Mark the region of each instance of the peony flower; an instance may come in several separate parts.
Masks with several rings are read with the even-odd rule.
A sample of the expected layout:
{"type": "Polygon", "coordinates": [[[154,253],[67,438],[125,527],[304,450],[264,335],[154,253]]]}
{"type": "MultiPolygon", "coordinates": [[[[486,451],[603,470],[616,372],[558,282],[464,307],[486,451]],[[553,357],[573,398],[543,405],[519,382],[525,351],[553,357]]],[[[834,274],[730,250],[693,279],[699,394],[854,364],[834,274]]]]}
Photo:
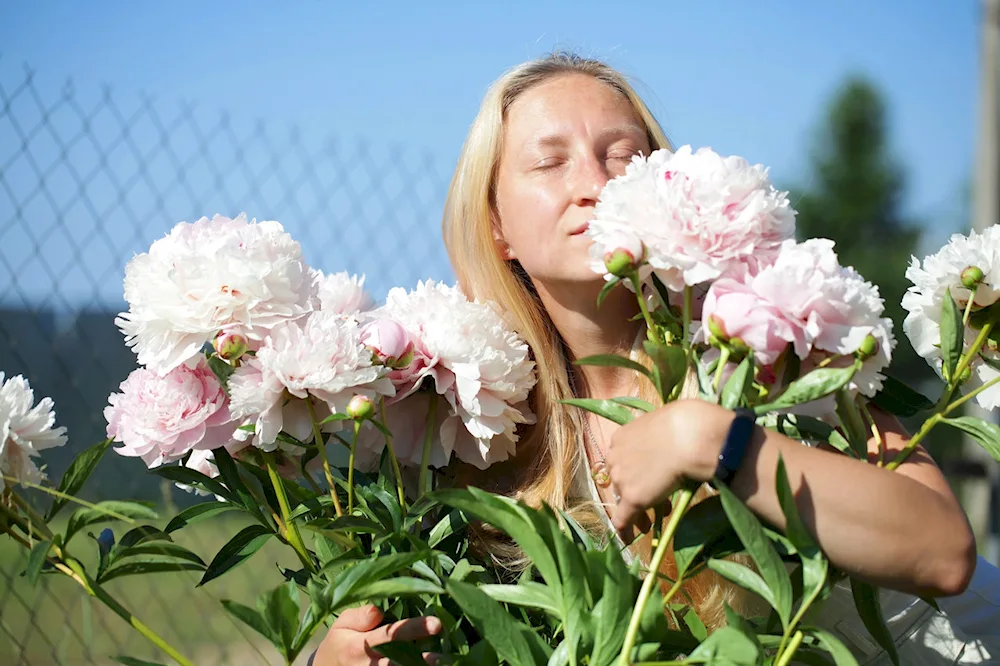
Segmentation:
{"type": "Polygon", "coordinates": [[[311,276],[301,257],[300,247],[277,221],[248,222],[245,214],[233,219],[217,215],[210,220],[203,218],[194,223],[180,223],[165,237],[154,242],[147,253],[134,257],[126,267],[125,296],[130,309],[114,320],[126,337],[126,342],[137,354],[139,363],[162,375],[185,363],[194,363],[204,344],[212,340],[223,330],[258,344],[274,325],[289,318],[299,316],[313,309],[311,276]]]}
{"type": "Polygon", "coordinates": [[[362,343],[377,357],[379,363],[388,367],[400,369],[410,365],[413,358],[414,344],[409,334],[403,326],[388,316],[378,316],[363,327],[361,334],[362,343]]]}
{"type": "Polygon", "coordinates": [[[283,430],[302,442],[312,440],[312,423],[305,399],[311,396],[318,401],[317,419],[321,420],[333,413],[344,413],[351,398],[358,393],[372,398],[394,395],[394,389],[381,366],[373,365],[370,351],[361,343],[361,328],[356,320],[327,311],[316,311],[301,319],[283,322],[273,328],[256,355],[235,371],[229,380],[233,415],[241,423],[254,425],[253,432],[238,429],[236,438],[252,441],[253,445],[266,451],[275,451],[277,435],[283,430]]]}
{"type": "Polygon", "coordinates": [[[6,487],[7,477],[11,477],[21,484],[30,483],[39,484],[45,477],[31,458],[39,456],[40,451],[64,445],[67,440],[65,427],[54,427],[55,417],[52,400],[47,396],[34,405],[34,394],[27,380],[21,374],[5,380],[4,372],[0,372],[0,492],[6,487]]]}
{"type": "Polygon", "coordinates": [[[596,273],[606,274],[605,256],[615,250],[616,240],[623,234],[636,235],[645,247],[647,264],[639,270],[643,280],[653,271],[669,289],[676,291],[725,276],[738,276],[747,270],[752,274],[773,261],[782,242],[795,236],[795,214],[785,193],[777,191],[770,182],[765,167],[750,164],[740,157],[722,157],[705,147],[694,153],[688,145],[673,153],[664,149],[655,151],[648,157],[636,156],[624,175],[607,182],[595,210],[595,217],[585,232],[595,240],[591,248],[591,267],[596,273]]]}
{"type": "Polygon", "coordinates": [[[103,414],[107,422],[107,436],[123,445],[115,449],[120,455],[141,457],[149,468],[179,460],[190,451],[212,449],[231,443],[235,426],[231,417],[225,390],[203,359],[195,367],[179,366],[162,376],[151,370],[143,368],[135,369],[120,386],[121,393],[112,393],[103,414]]]}
{"type": "MultiPolygon", "coordinates": [[[[992,226],[980,233],[973,230],[967,237],[957,233],[936,253],[925,257],[922,263],[914,257],[905,275],[913,284],[903,296],[902,305],[908,313],[903,322],[903,329],[915,350],[941,375],[943,366],[940,352],[941,334],[940,328],[942,304],[948,291],[963,313],[973,292],[963,282],[974,285],[977,280],[970,280],[970,274],[979,277],[969,268],[978,268],[982,276],[976,288],[971,323],[981,328],[978,320],[1000,308],[997,304],[1000,299],[1000,226],[992,226]]],[[[999,376],[1000,372],[981,357],[1000,363],[1000,356],[995,343],[988,342],[971,364],[972,376],[963,386],[974,389],[999,376]]],[[[983,391],[974,398],[984,409],[993,409],[1000,406],[1000,383],[983,391]]],[[[979,330],[970,325],[964,332],[966,350],[975,343],[979,330]]]]}
{"type": "MultiPolygon", "coordinates": [[[[453,452],[462,460],[483,469],[510,456],[518,439],[517,424],[533,422],[534,418],[527,406],[527,397],[535,382],[534,362],[530,360],[527,344],[512,331],[497,311],[490,305],[469,301],[459,289],[430,281],[421,283],[410,293],[398,288],[390,291],[381,313],[400,323],[414,341],[414,360],[396,376],[390,375],[400,394],[387,405],[385,416],[388,422],[409,423],[407,436],[421,438],[426,428],[412,425],[413,418],[428,418],[406,402],[417,398],[402,398],[416,391],[429,378],[435,392],[444,398],[445,405],[440,409],[432,460],[434,466],[446,465],[453,452]]],[[[379,437],[365,439],[365,444],[380,450],[382,443],[379,437]]],[[[406,459],[410,462],[420,461],[418,452],[406,459]]]]}
{"type": "Polygon", "coordinates": [[[313,283],[319,303],[319,309],[343,315],[354,315],[371,309],[373,303],[369,295],[364,289],[365,276],[350,275],[346,272],[341,272],[329,275],[325,275],[318,271],[313,271],[313,283]]]}
{"type": "Polygon", "coordinates": [[[881,316],[885,307],[876,286],[867,282],[852,268],[840,266],[830,239],[813,239],[800,243],[785,240],[773,265],[763,268],[755,275],[746,274],[742,280],[730,277],[719,278],[708,290],[703,309],[702,338],[739,339],[754,351],[755,362],[763,366],[771,366],[788,346],[799,359],[821,361],[835,355],[850,356],[839,364],[853,363],[853,356],[871,335],[877,343],[852,381],[851,388],[871,397],[881,388],[883,379],[881,372],[889,364],[894,343],[891,320],[881,316]]]}

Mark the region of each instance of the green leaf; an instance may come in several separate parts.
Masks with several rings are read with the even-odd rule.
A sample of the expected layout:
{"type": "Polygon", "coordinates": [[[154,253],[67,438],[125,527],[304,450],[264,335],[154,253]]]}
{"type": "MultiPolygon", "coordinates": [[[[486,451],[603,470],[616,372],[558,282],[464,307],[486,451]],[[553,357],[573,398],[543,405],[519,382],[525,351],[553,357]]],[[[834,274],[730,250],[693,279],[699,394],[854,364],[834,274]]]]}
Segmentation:
{"type": "Polygon", "coordinates": [[[459,606],[480,635],[490,643],[500,657],[510,663],[521,666],[542,665],[546,663],[551,653],[551,648],[527,626],[519,622],[498,603],[473,585],[456,581],[447,581],[447,591],[459,606]]]}
{"type": "Polygon", "coordinates": [[[374,581],[357,586],[350,595],[343,598],[339,605],[352,604],[363,602],[374,602],[383,599],[392,599],[406,595],[439,595],[445,592],[442,587],[430,581],[420,578],[402,576],[374,581]]]}
{"type": "Polygon", "coordinates": [[[731,627],[724,627],[715,631],[688,656],[684,663],[704,663],[716,666],[743,665],[760,663],[761,655],[760,649],[753,639],[738,629],[731,627]]]}
{"type": "Polygon", "coordinates": [[[965,329],[962,314],[948,288],[942,300],[940,330],[940,347],[943,364],[943,373],[945,380],[950,383],[962,355],[964,344],[964,335],[965,329]]]}
{"type": "Polygon", "coordinates": [[[262,517],[261,510],[256,499],[240,477],[239,471],[228,451],[223,446],[212,450],[213,459],[219,471],[219,476],[229,490],[235,495],[238,504],[245,508],[252,514],[258,517],[262,517]]]}
{"type": "Polygon", "coordinates": [[[117,662],[126,666],[164,666],[162,663],[147,661],[125,656],[118,656],[113,658],[117,662]]]}
{"type": "Polygon", "coordinates": [[[220,549],[209,565],[198,586],[201,586],[225,573],[243,562],[259,550],[273,534],[270,530],[260,525],[255,524],[245,527],[220,549]]]}
{"type": "Polygon", "coordinates": [[[306,529],[323,533],[353,532],[358,533],[368,533],[382,536],[388,533],[382,525],[370,519],[359,516],[349,516],[345,515],[335,519],[323,518],[311,521],[303,525],[306,529]]]}
{"type": "Polygon", "coordinates": [[[801,519],[788,478],[783,458],[779,455],[776,477],[776,488],[779,502],[786,520],[785,534],[797,550],[802,562],[803,588],[803,600],[811,602],[824,586],[827,577],[829,564],[812,536],[801,519]]]}
{"type": "Polygon", "coordinates": [[[240,505],[239,499],[219,481],[193,469],[184,466],[172,465],[158,467],[151,469],[151,473],[179,484],[195,487],[223,498],[228,501],[240,505]]]}
{"type": "Polygon", "coordinates": [[[895,666],[899,666],[900,662],[892,636],[886,625],[882,610],[877,588],[867,583],[851,578],[851,587],[857,611],[865,626],[877,644],[881,646],[886,652],[895,666]]]}
{"type": "Polygon", "coordinates": [[[676,385],[684,380],[687,372],[687,359],[685,350],[678,346],[658,344],[652,341],[646,340],[643,344],[646,352],[654,363],[653,380],[661,399],[665,402],[676,385]]]}
{"type": "Polygon", "coordinates": [[[154,510],[140,503],[125,501],[109,500],[96,503],[93,508],[87,507],[78,509],[70,516],[65,535],[65,541],[68,543],[72,536],[82,528],[96,523],[126,519],[130,520],[143,519],[157,519],[158,515],[154,510]]]}
{"type": "Polygon", "coordinates": [[[631,422],[634,417],[633,413],[626,407],[611,400],[603,399],[596,399],[574,398],[561,400],[560,403],[581,408],[610,420],[620,425],[625,425],[631,422]]]}
{"type": "Polygon", "coordinates": [[[810,442],[825,442],[837,450],[853,457],[858,457],[842,434],[834,427],[816,418],[793,414],[778,414],[771,412],[756,420],[758,424],[781,433],[796,440],[810,442]]]}
{"type": "Polygon", "coordinates": [[[814,637],[819,643],[833,658],[836,666],[859,666],[858,662],[851,652],[839,638],[824,630],[816,628],[808,628],[807,635],[814,637]]]}
{"type": "Polygon", "coordinates": [[[651,371],[641,364],[623,356],[612,354],[602,354],[600,355],[593,355],[576,360],[573,364],[581,366],[586,365],[606,367],[619,367],[633,370],[647,377],[652,378],[651,371]]]}
{"type": "Polygon", "coordinates": [[[104,583],[117,578],[132,575],[182,571],[201,571],[205,569],[204,565],[188,561],[170,560],[134,560],[125,562],[112,566],[101,576],[97,582],[104,583]]]}
{"type": "Polygon", "coordinates": [[[372,646],[371,649],[381,655],[390,659],[392,664],[400,666],[427,666],[427,662],[423,658],[421,649],[411,642],[399,641],[393,641],[372,646]]]}
{"type": "Polygon", "coordinates": [[[685,624],[691,632],[694,637],[700,642],[706,641],[708,635],[706,627],[696,612],[692,609],[688,609],[682,618],[685,624]]]}
{"type": "Polygon", "coordinates": [[[130,557],[146,556],[161,557],[171,557],[198,564],[204,570],[205,564],[199,556],[186,548],[177,544],[166,542],[158,542],[154,543],[144,543],[111,552],[111,563],[130,557]]]}
{"type": "Polygon", "coordinates": [[[466,527],[468,523],[461,511],[456,509],[450,512],[433,527],[427,537],[427,543],[429,547],[434,548],[438,546],[442,541],[466,527]]]}
{"type": "Polygon", "coordinates": [[[675,534],[673,546],[675,560],[679,575],[686,573],[693,562],[707,547],[731,530],[729,520],[722,506],[720,496],[712,496],[692,506],[681,520],[675,534]]]}
{"type": "Polygon", "coordinates": [[[222,386],[228,391],[228,381],[230,377],[235,371],[234,367],[214,354],[207,358],[207,364],[216,376],[222,386]]]}
{"type": "Polygon", "coordinates": [[[621,397],[611,398],[612,402],[644,412],[650,412],[657,408],[648,402],[638,398],[625,396],[627,397],[621,397]]]}
{"type": "Polygon", "coordinates": [[[744,400],[744,397],[753,380],[753,364],[752,355],[748,354],[738,366],[726,383],[721,395],[721,400],[720,404],[727,409],[732,409],[741,405],[744,400]]]}
{"type": "Polygon", "coordinates": [[[961,430],[972,436],[996,461],[1000,462],[1000,427],[977,417],[964,416],[953,418],[944,418],[943,422],[961,430]]]}
{"type": "Polygon", "coordinates": [[[526,581],[516,585],[510,584],[488,584],[480,585],[479,589],[496,601],[545,611],[556,617],[561,615],[560,610],[556,604],[553,592],[547,586],[536,582],[526,581]]]}
{"type": "Polygon", "coordinates": [[[52,541],[39,541],[31,549],[25,571],[25,575],[29,584],[35,585],[45,563],[49,551],[52,545],[52,541]]]}
{"type": "Polygon", "coordinates": [[[903,417],[909,417],[933,408],[934,403],[926,397],[899,380],[887,375],[883,381],[883,388],[871,400],[872,404],[893,415],[903,417]]]}
{"type": "Polygon", "coordinates": [[[165,528],[166,533],[170,533],[192,524],[219,514],[239,508],[232,504],[221,502],[214,501],[197,504],[189,507],[181,511],[168,522],[165,528]]]}
{"type": "MultiPolygon", "coordinates": [[[[63,475],[57,488],[60,493],[71,496],[75,495],[80,490],[91,475],[111,444],[112,439],[107,439],[82,451],[72,462],[63,475]]],[[[69,500],[56,496],[45,517],[46,523],[53,518],[69,500]]]]}
{"type": "Polygon", "coordinates": [[[848,384],[856,372],[858,366],[856,364],[846,368],[820,368],[813,371],[791,383],[785,391],[773,402],[755,406],[754,410],[757,415],[813,401],[835,392],[848,384]]]}
{"type": "Polygon", "coordinates": [[[713,558],[708,561],[707,565],[709,569],[724,577],[728,580],[760,596],[773,608],[777,608],[777,602],[773,593],[761,576],[746,566],[731,561],[713,558]]]}
{"type": "Polygon", "coordinates": [[[261,595],[257,602],[258,610],[271,630],[273,636],[278,639],[277,645],[286,658],[290,655],[292,646],[299,624],[299,597],[297,585],[294,581],[288,581],[283,584],[261,595]]]}
{"type": "Polygon", "coordinates": [[[376,581],[380,581],[397,572],[408,569],[412,564],[419,560],[426,559],[428,554],[419,552],[415,553],[395,553],[382,556],[355,564],[338,575],[330,584],[327,589],[332,593],[331,606],[335,608],[345,603],[356,588],[376,581]]]}
{"type": "Polygon", "coordinates": [[[152,525],[141,525],[126,532],[114,547],[119,550],[143,543],[147,543],[153,541],[171,541],[171,537],[167,533],[152,525]]]}
{"type": "Polygon", "coordinates": [[[277,645],[280,638],[273,634],[272,630],[262,615],[256,610],[230,600],[224,599],[220,601],[226,611],[234,617],[250,627],[273,644],[277,645]]]}
{"type": "Polygon", "coordinates": [[[765,534],[763,527],[754,514],[723,484],[719,484],[718,489],[724,509],[733,527],[771,592],[774,603],[774,607],[782,621],[783,627],[787,628],[791,613],[792,595],[791,581],[783,562],[765,534]]]}
{"type": "Polygon", "coordinates": [[[621,280],[616,276],[612,276],[600,290],[596,303],[598,308],[600,308],[603,302],[613,289],[621,280]]]}

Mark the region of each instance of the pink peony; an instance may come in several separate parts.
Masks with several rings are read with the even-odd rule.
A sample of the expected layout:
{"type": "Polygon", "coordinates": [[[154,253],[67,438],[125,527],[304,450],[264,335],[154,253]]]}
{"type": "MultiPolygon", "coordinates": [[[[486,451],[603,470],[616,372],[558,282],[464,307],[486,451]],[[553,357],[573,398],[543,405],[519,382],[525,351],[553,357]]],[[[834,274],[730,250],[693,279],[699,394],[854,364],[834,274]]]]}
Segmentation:
{"type": "Polygon", "coordinates": [[[378,316],[362,328],[361,335],[362,343],[367,347],[377,356],[379,363],[389,367],[404,367],[410,364],[414,347],[412,339],[404,327],[390,317],[384,316],[378,316]]]}
{"type": "Polygon", "coordinates": [[[5,476],[10,477],[21,483],[39,483],[46,477],[31,458],[37,458],[42,450],[64,445],[67,440],[65,427],[56,427],[53,401],[47,396],[35,404],[34,393],[26,379],[19,375],[6,379],[4,373],[0,371],[0,493],[6,486],[5,476]]]}
{"type": "Polygon", "coordinates": [[[106,435],[123,445],[115,449],[120,455],[141,457],[149,468],[181,459],[188,451],[213,449],[231,442],[235,425],[231,417],[225,390],[203,360],[196,367],[179,366],[162,376],[151,370],[143,368],[135,369],[120,386],[121,393],[113,393],[103,413],[108,423],[106,435]]]}
{"type": "Polygon", "coordinates": [[[782,242],[795,236],[795,214],[784,192],[777,191],[770,183],[766,169],[738,157],[723,157],[704,147],[693,153],[688,145],[674,153],[664,150],[655,151],[648,157],[636,156],[623,175],[609,182],[601,193],[595,216],[586,233],[595,240],[591,250],[591,267],[598,273],[606,274],[605,258],[623,234],[637,236],[644,245],[648,264],[639,271],[644,279],[654,271],[669,289],[676,291],[725,276],[737,277],[747,271],[754,273],[773,261],[782,242]]]}
{"type": "Polygon", "coordinates": [[[881,370],[889,364],[894,343],[891,320],[882,317],[884,305],[875,286],[865,281],[854,269],[840,266],[830,239],[813,239],[798,244],[791,240],[784,242],[774,264],[742,279],[722,278],[713,283],[707,294],[703,310],[702,338],[707,339],[713,334],[724,339],[739,338],[754,351],[755,359],[760,365],[772,365],[789,345],[796,356],[803,360],[834,355],[853,355],[870,334],[878,341],[876,352],[867,359],[853,382],[853,387],[866,395],[874,395],[882,386],[881,370]]]}

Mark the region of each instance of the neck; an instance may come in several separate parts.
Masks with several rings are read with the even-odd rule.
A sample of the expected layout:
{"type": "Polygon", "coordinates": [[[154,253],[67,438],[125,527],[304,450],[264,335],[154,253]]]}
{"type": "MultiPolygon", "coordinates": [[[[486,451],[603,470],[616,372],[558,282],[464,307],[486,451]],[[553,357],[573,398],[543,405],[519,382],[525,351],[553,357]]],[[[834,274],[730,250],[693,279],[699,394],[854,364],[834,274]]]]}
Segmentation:
{"type": "MultiPolygon", "coordinates": [[[[644,322],[631,320],[639,311],[635,295],[624,287],[615,287],[598,308],[596,302],[603,283],[596,283],[592,289],[583,289],[580,284],[556,285],[535,283],[536,290],[552,321],[567,347],[571,363],[581,358],[602,354],[616,354],[627,355],[644,322]]],[[[633,394],[636,374],[628,369],[587,365],[571,367],[577,392],[581,397],[608,398],[633,394]]]]}

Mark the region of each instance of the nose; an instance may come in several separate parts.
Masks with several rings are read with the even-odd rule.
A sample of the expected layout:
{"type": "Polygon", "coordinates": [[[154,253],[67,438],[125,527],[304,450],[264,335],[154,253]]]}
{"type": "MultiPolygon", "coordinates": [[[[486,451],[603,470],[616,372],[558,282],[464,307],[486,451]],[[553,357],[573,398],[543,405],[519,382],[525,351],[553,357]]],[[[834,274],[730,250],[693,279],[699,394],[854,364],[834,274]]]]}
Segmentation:
{"type": "Polygon", "coordinates": [[[594,155],[588,155],[576,160],[572,173],[571,182],[573,204],[580,206],[595,206],[601,191],[610,178],[605,162],[594,155]]]}

